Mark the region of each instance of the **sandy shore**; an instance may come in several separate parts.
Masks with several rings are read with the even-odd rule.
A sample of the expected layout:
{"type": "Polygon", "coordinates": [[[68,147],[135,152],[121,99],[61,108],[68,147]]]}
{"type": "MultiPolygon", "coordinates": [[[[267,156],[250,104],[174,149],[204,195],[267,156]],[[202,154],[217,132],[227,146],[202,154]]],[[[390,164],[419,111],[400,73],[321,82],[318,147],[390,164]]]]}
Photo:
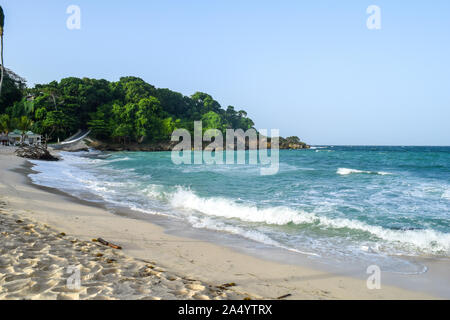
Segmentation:
{"type": "Polygon", "coordinates": [[[113,214],[104,209],[78,202],[56,192],[51,192],[29,185],[25,176],[17,171],[26,161],[3,150],[0,154],[0,299],[95,299],[233,299],[256,298],[273,299],[290,293],[289,299],[429,299],[434,297],[418,291],[407,290],[383,284],[380,290],[368,290],[365,280],[346,275],[333,274],[308,267],[279,263],[245,254],[212,243],[166,234],[163,228],[149,222],[113,214]],[[80,289],[68,289],[67,284],[67,266],[80,266],[81,284],[80,289]],[[117,250],[106,247],[91,240],[100,237],[122,246],[124,250],[117,250]],[[232,288],[220,288],[225,283],[235,283],[232,288]]]}

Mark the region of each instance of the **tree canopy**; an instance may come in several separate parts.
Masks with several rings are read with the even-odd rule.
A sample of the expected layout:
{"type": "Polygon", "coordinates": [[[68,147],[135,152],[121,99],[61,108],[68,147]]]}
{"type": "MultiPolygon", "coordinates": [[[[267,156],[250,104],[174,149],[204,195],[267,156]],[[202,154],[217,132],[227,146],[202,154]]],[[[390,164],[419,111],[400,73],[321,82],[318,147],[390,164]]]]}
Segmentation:
{"type": "Polygon", "coordinates": [[[26,85],[26,80],[22,78],[9,69],[5,68],[5,72],[3,84],[2,93],[0,96],[0,114],[6,113],[6,107],[12,107],[14,104],[22,99],[25,93],[26,85]]]}
{"type": "Polygon", "coordinates": [[[202,120],[204,129],[214,128],[224,131],[228,128],[247,130],[255,125],[244,110],[236,111],[232,105],[225,109],[207,93],[197,92],[189,97],[165,88],[158,88],[137,77],[122,77],[117,83],[104,80],[71,77],[45,84],[40,84],[28,89],[24,80],[8,70],[5,77],[4,92],[0,100],[0,114],[5,113],[10,117],[20,119],[25,115],[33,123],[32,130],[46,136],[49,140],[65,139],[80,129],[90,129],[93,136],[100,140],[127,143],[138,143],[170,140],[170,135],[174,129],[183,128],[193,132],[193,122],[202,120]]]}

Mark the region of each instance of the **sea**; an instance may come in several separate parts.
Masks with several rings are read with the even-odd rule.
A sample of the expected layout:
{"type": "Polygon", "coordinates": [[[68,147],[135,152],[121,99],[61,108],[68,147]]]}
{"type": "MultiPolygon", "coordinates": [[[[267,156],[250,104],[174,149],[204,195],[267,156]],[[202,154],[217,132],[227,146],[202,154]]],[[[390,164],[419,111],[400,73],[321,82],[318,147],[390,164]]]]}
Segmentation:
{"type": "Polygon", "coordinates": [[[102,204],[109,208],[126,208],[150,217],[158,217],[186,225],[196,230],[200,229],[240,238],[250,244],[260,244],[307,257],[316,261],[341,265],[355,264],[376,265],[386,271],[407,274],[418,274],[426,272],[426,266],[415,262],[415,257],[450,258],[450,147],[372,146],[315,146],[306,150],[280,150],[278,174],[261,176],[261,164],[174,164],[170,152],[102,152],[94,150],[73,153],[61,152],[63,161],[55,162],[32,161],[34,172],[29,175],[34,184],[55,188],[86,201],[102,204]]]}

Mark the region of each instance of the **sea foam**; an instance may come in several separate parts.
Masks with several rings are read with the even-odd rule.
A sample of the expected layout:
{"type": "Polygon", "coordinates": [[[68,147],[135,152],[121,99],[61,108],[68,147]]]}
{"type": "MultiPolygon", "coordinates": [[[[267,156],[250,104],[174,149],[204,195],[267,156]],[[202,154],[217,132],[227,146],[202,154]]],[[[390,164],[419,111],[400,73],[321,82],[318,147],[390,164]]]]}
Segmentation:
{"type": "Polygon", "coordinates": [[[385,175],[389,175],[392,173],[380,171],[379,172],[371,171],[365,171],[356,169],[344,168],[339,168],[336,173],[340,175],[360,174],[370,174],[385,175]]]}
{"type": "Polygon", "coordinates": [[[176,208],[181,209],[194,210],[205,215],[225,218],[230,219],[238,219],[242,221],[254,223],[262,223],[274,225],[287,225],[291,223],[296,225],[309,224],[313,224],[323,228],[340,229],[346,229],[366,232],[380,239],[391,243],[409,251],[414,251],[418,250],[424,253],[441,253],[450,254],[450,234],[444,233],[429,229],[419,230],[397,230],[387,229],[380,226],[375,226],[356,220],[341,218],[335,218],[320,216],[312,212],[301,211],[286,207],[277,207],[259,208],[255,205],[241,204],[228,199],[212,197],[203,199],[190,190],[178,186],[178,190],[171,195],[170,203],[176,208]]]}

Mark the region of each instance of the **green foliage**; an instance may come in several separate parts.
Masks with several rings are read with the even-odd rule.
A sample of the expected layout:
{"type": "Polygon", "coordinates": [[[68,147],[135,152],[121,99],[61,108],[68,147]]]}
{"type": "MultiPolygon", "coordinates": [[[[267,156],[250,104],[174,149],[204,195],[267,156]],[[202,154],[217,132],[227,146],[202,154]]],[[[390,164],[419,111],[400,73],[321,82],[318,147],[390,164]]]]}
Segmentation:
{"type": "Polygon", "coordinates": [[[0,116],[0,132],[4,133],[7,135],[15,129],[19,129],[21,131],[22,139],[25,134],[32,129],[33,125],[33,123],[32,119],[26,116],[23,116],[16,118],[9,117],[11,116],[7,114],[3,114],[1,115],[0,116]]]}
{"type": "Polygon", "coordinates": [[[21,116],[21,117],[16,119],[15,122],[15,124],[16,128],[20,130],[22,134],[22,136],[28,131],[32,128],[33,122],[31,119],[26,116],[21,116]]]}
{"type": "Polygon", "coordinates": [[[279,145],[281,149],[297,149],[306,148],[308,147],[306,143],[302,142],[299,137],[295,136],[291,136],[291,137],[284,138],[280,137],[279,140],[279,145]]]}
{"type": "Polygon", "coordinates": [[[57,139],[64,138],[70,135],[71,131],[69,129],[73,127],[73,123],[75,120],[69,117],[61,111],[47,111],[41,108],[35,113],[45,114],[45,116],[36,122],[33,127],[34,132],[44,135],[45,139],[49,141],[52,137],[56,137],[57,139]]]}
{"type": "Polygon", "coordinates": [[[8,109],[9,112],[13,118],[19,118],[23,116],[33,116],[34,110],[34,101],[23,98],[22,100],[14,103],[13,107],[8,109]]]}
{"type": "Polygon", "coordinates": [[[35,119],[38,120],[44,120],[46,117],[47,113],[47,109],[44,107],[37,109],[35,113],[35,119]]]}
{"type": "Polygon", "coordinates": [[[236,112],[234,107],[232,106],[228,106],[227,111],[226,109],[225,115],[228,124],[230,128],[240,128],[244,130],[245,131],[253,127],[254,125],[253,121],[247,117],[247,113],[245,111],[241,110],[237,112],[236,112]]]}
{"type": "Polygon", "coordinates": [[[160,137],[159,137],[162,141],[166,141],[170,140],[171,135],[173,131],[180,127],[180,123],[181,123],[180,119],[178,119],[174,121],[171,117],[167,117],[169,118],[166,118],[161,121],[161,125],[159,133],[160,133],[160,137]]]}
{"type": "Polygon", "coordinates": [[[0,98],[0,113],[6,112],[8,107],[12,108],[15,103],[21,100],[25,94],[26,82],[25,80],[10,70],[5,68],[4,78],[2,88],[2,92],[0,98]]]}
{"type": "Polygon", "coordinates": [[[168,141],[173,130],[181,127],[193,132],[194,121],[203,121],[204,129],[218,129],[223,131],[229,128],[240,128],[246,130],[252,127],[253,123],[247,116],[245,111],[236,112],[232,106],[225,111],[210,95],[198,91],[190,97],[185,96],[180,93],[165,89],[158,89],[137,77],[124,77],[116,82],[84,78],[77,78],[71,77],[45,84],[38,84],[33,88],[25,89],[24,82],[14,82],[14,88],[18,89],[18,94],[10,100],[1,112],[6,112],[12,117],[19,117],[26,116],[34,121],[33,131],[42,134],[49,140],[64,139],[81,129],[90,129],[94,137],[106,141],[115,141],[121,143],[138,143],[158,141],[168,141]]]}
{"type": "Polygon", "coordinates": [[[7,114],[1,114],[0,117],[0,132],[2,132],[6,134],[10,134],[8,133],[14,130],[14,122],[12,118],[7,114]]]}
{"type": "Polygon", "coordinates": [[[292,137],[287,137],[286,140],[288,143],[299,144],[302,142],[300,141],[299,137],[295,136],[290,136],[292,137]]]}
{"type": "Polygon", "coordinates": [[[138,105],[138,109],[136,113],[135,125],[136,135],[138,142],[142,142],[147,136],[153,137],[157,139],[159,135],[162,119],[160,118],[161,114],[161,108],[160,103],[158,99],[154,97],[140,99],[138,105]]]}
{"type": "Polygon", "coordinates": [[[104,139],[105,140],[109,139],[112,135],[114,125],[111,122],[112,120],[108,118],[112,111],[112,107],[110,104],[106,104],[99,107],[96,112],[90,114],[91,120],[87,123],[93,135],[100,139],[104,139]]]}
{"type": "Polygon", "coordinates": [[[221,109],[220,104],[216,101],[209,95],[205,93],[200,92],[196,92],[195,94],[190,97],[193,101],[195,105],[196,111],[202,115],[212,111],[219,113],[221,109]]]}
{"type": "Polygon", "coordinates": [[[203,115],[201,121],[202,119],[203,132],[210,129],[217,129],[222,131],[224,129],[221,118],[218,114],[213,111],[209,111],[209,112],[203,115]]]}
{"type": "Polygon", "coordinates": [[[121,143],[123,141],[124,144],[131,140],[131,138],[133,135],[133,129],[132,125],[124,123],[120,124],[114,129],[112,135],[113,138],[118,138],[121,143]]]}

